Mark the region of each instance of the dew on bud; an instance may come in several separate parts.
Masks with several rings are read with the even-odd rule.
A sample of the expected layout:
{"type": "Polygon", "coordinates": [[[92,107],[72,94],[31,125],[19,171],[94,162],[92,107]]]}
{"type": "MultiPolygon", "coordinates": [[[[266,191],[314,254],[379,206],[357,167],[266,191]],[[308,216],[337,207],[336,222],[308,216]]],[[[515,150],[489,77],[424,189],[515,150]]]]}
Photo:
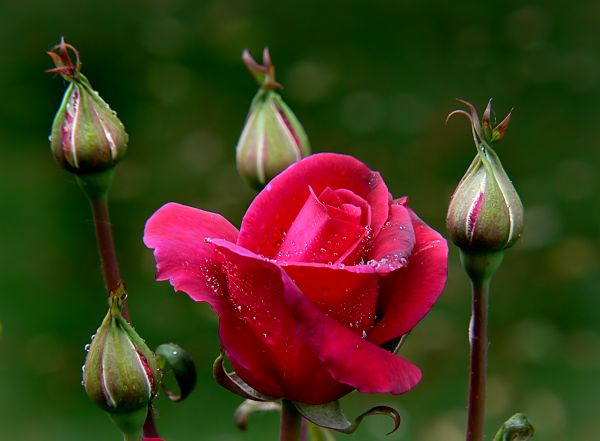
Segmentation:
{"type": "Polygon", "coordinates": [[[69,82],[61,105],[55,117],[49,139],[53,156],[64,169],[79,176],[103,172],[113,169],[126,153],[128,137],[123,125],[114,112],[92,87],[89,81],[80,71],[79,54],[75,48],[61,39],[60,43],[48,52],[56,67],[47,71],[51,73],[57,73],[69,82]]]}
{"type": "Polygon", "coordinates": [[[266,191],[271,191],[271,187],[268,182],[287,167],[311,153],[308,138],[302,126],[295,115],[283,100],[276,90],[281,88],[280,84],[275,81],[275,69],[271,61],[268,49],[264,50],[263,57],[263,65],[258,64],[251,56],[248,51],[244,51],[242,58],[248,69],[261,86],[253,100],[242,132],[236,148],[236,158],[238,171],[247,183],[254,188],[260,189],[266,186],[266,191]]]}
{"type": "Polygon", "coordinates": [[[460,182],[451,198],[447,216],[447,228],[451,238],[463,251],[486,252],[500,251],[513,245],[520,237],[523,227],[523,206],[515,189],[492,146],[503,138],[510,120],[511,113],[500,123],[494,127],[491,120],[491,99],[483,116],[483,127],[474,108],[470,103],[460,101],[469,108],[469,112],[458,110],[451,113],[449,117],[456,114],[463,114],[470,120],[474,141],[477,148],[477,154],[466,173],[460,182]]]}

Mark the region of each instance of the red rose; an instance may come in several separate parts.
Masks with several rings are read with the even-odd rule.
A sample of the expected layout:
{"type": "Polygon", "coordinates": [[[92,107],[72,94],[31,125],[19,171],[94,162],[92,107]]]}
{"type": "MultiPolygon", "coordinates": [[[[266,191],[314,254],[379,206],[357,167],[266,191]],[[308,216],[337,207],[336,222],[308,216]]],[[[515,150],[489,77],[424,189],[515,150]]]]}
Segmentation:
{"type": "Polygon", "coordinates": [[[184,291],[194,300],[208,302],[220,317],[219,331],[223,347],[236,373],[258,391],[268,395],[314,404],[332,401],[355,389],[365,393],[384,392],[398,394],[408,391],[421,380],[421,372],[417,367],[379,346],[405,334],[416,325],[435,303],[445,284],[447,273],[447,245],[445,240],[416,216],[406,205],[407,198],[393,200],[380,175],[352,157],[338,154],[316,154],[293,164],[269,183],[248,208],[239,231],[220,215],[173,203],[163,206],[147,222],[144,239],[146,245],[155,250],[158,280],[169,280],[177,291],[184,291]]]}

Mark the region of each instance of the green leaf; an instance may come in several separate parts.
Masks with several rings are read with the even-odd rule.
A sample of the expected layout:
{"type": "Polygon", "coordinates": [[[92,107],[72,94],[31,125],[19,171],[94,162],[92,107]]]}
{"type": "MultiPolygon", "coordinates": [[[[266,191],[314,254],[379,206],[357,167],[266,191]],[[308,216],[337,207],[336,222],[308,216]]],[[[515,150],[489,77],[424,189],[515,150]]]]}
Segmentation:
{"type": "Polygon", "coordinates": [[[319,405],[310,405],[305,403],[293,402],[296,408],[304,418],[318,426],[349,434],[355,431],[366,416],[375,415],[384,415],[388,416],[394,420],[394,427],[388,434],[395,432],[400,427],[400,416],[396,410],[387,406],[376,406],[359,415],[352,423],[344,414],[338,401],[331,402],[319,405]]]}
{"type": "Polygon", "coordinates": [[[534,434],[534,428],[524,413],[516,413],[505,422],[504,422],[495,436],[493,441],[528,441],[534,434]]]}
{"type": "Polygon", "coordinates": [[[186,351],[174,343],[160,345],[155,352],[160,368],[164,371],[169,370],[173,373],[179,389],[179,393],[172,392],[164,383],[164,375],[162,385],[163,389],[171,401],[183,401],[192,391],[196,384],[197,376],[195,366],[193,361],[186,351]]]}

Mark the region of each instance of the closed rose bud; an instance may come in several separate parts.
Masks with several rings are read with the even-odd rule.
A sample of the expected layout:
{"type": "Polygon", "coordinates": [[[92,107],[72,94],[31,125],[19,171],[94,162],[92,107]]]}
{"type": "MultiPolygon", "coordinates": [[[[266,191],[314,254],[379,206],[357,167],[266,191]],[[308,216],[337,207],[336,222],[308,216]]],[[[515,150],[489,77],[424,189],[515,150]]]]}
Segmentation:
{"type": "Polygon", "coordinates": [[[66,91],[60,107],[55,117],[50,137],[52,153],[59,164],[68,171],[80,175],[96,173],[112,169],[122,158],[126,152],[128,137],[123,125],[114,112],[92,87],[86,77],[80,73],[80,66],[78,54],[74,47],[62,41],[49,53],[57,67],[48,71],[59,74],[70,83],[66,91]],[[75,62],[71,59],[69,51],[75,54],[75,62]]]}
{"type": "Polygon", "coordinates": [[[83,371],[83,383],[89,398],[106,411],[110,413],[132,413],[147,406],[150,401],[155,397],[160,379],[160,374],[154,354],[132,327],[121,314],[120,299],[111,296],[111,306],[89,347],[83,371]]]}
{"type": "Polygon", "coordinates": [[[491,118],[491,100],[483,116],[483,125],[481,125],[475,109],[470,103],[462,102],[470,108],[470,113],[460,110],[453,112],[448,116],[459,113],[466,115],[471,121],[474,140],[478,151],[476,156],[451,198],[447,216],[447,229],[454,243],[464,251],[483,252],[499,251],[512,246],[520,237],[523,227],[523,206],[517,193],[492,146],[492,144],[502,139],[510,120],[510,113],[498,126],[492,127],[491,118]]]}
{"type": "Polygon", "coordinates": [[[263,55],[263,65],[258,65],[246,50],[243,55],[243,59],[250,71],[255,77],[261,86],[251,105],[247,119],[236,149],[237,167],[240,174],[253,188],[260,189],[274,177],[290,165],[295,162],[310,154],[310,148],[307,136],[302,126],[292,111],[285,103],[275,90],[282,87],[274,80],[274,69],[267,48],[263,55]]]}

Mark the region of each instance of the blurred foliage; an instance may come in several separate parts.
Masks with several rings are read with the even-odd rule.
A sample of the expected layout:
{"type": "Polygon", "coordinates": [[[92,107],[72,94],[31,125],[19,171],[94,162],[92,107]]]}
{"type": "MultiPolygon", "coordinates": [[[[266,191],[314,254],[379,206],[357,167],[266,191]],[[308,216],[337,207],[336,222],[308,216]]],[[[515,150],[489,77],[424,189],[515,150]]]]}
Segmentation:
{"type": "MultiPolygon", "coordinates": [[[[47,136],[65,84],[43,72],[52,65],[45,53],[63,35],[81,51],[84,73],[125,124],[131,140],[129,154],[118,169],[111,205],[119,255],[130,294],[130,308],[136,327],[152,346],[172,340],[188,350],[198,365],[199,386],[189,399],[177,405],[160,396],[158,425],[167,441],[202,439],[220,441],[276,439],[277,417],[271,414],[257,415],[245,434],[233,427],[233,412],[241,400],[220,389],[210,378],[210,364],[218,354],[217,321],[210,309],[173,293],[169,285],[153,281],[154,261],[141,240],[145,220],[164,202],[177,201],[221,213],[238,225],[252,195],[235,172],[234,148],[256,86],[239,59],[245,46],[257,55],[264,45],[270,46],[285,98],[305,126],[315,150],[354,154],[383,175],[394,195],[411,195],[411,206],[428,222],[442,231],[449,196],[475,154],[466,121],[454,120],[444,127],[445,114],[457,107],[456,97],[468,99],[482,108],[491,96],[500,116],[515,106],[513,121],[498,151],[526,206],[526,225],[523,240],[509,251],[492,287],[488,437],[514,411],[527,412],[536,428],[536,436],[546,441],[590,441],[600,432],[597,407],[600,390],[600,189],[599,185],[600,75],[600,4],[597,0],[476,2],[348,0],[281,2],[258,0],[135,0],[131,1],[3,0],[0,4],[0,39],[4,42],[0,73],[0,201],[0,266],[2,274],[0,301],[0,439],[14,440],[117,440],[118,434],[106,416],[88,401],[80,384],[85,345],[100,322],[106,307],[88,206],[73,178],[52,163],[47,136]]],[[[449,283],[438,305],[408,339],[402,354],[423,368],[424,380],[414,391],[401,397],[351,395],[342,401],[350,417],[377,403],[398,407],[404,423],[388,440],[457,441],[463,438],[468,343],[469,287],[452,247],[449,283]]],[[[390,425],[383,417],[369,418],[356,434],[337,439],[382,440],[390,425]]]]}

